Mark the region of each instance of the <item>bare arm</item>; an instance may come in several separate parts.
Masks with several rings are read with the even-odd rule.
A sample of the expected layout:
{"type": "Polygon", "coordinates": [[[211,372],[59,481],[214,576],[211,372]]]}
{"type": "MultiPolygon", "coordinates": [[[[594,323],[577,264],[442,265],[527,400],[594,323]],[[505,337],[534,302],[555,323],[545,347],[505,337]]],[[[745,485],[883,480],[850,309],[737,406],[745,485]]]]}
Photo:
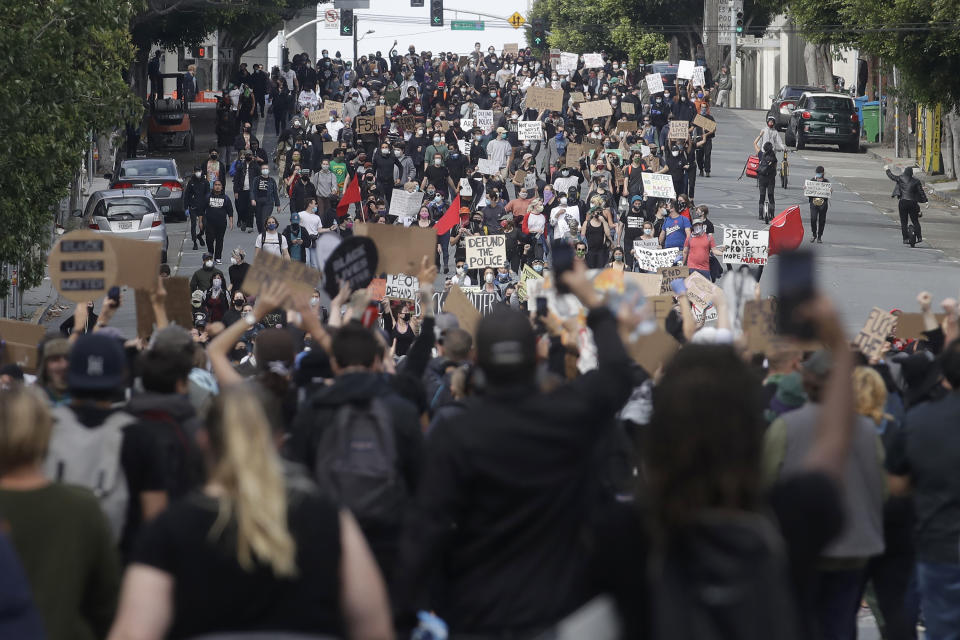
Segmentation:
{"type": "Polygon", "coordinates": [[[341,571],[341,609],[349,637],[353,640],[390,640],[394,637],[390,612],[384,582],[369,547],[354,518],[349,512],[344,511],[340,513],[341,571]]]}
{"type": "Polygon", "coordinates": [[[107,640],[160,640],[165,637],[173,618],[173,600],[172,596],[174,581],[171,575],[154,567],[142,564],[133,564],[128,567],[123,582],[117,614],[107,640]]]}

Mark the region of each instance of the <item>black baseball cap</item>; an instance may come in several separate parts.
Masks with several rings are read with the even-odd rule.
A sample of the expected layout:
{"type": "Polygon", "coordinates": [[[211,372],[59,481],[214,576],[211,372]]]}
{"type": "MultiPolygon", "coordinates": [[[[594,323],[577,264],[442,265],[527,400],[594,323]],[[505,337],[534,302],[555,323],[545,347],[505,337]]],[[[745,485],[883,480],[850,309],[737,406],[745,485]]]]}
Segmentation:
{"type": "Polygon", "coordinates": [[[536,349],[535,334],[528,317],[517,311],[501,309],[484,317],[478,326],[476,339],[477,351],[477,362],[486,377],[489,386],[505,386],[533,382],[536,369],[536,349]]]}
{"type": "Polygon", "coordinates": [[[80,391],[110,391],[121,387],[125,379],[125,359],[121,343],[117,338],[101,334],[82,334],[70,350],[67,382],[70,389],[80,391]]]}

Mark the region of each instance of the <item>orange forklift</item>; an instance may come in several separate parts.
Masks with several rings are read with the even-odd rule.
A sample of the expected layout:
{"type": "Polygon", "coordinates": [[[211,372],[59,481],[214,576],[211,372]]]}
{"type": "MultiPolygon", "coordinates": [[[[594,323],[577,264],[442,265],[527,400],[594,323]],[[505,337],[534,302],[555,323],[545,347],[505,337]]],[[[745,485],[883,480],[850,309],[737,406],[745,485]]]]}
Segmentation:
{"type": "Polygon", "coordinates": [[[171,149],[194,150],[195,142],[189,112],[189,103],[185,100],[182,74],[160,74],[163,79],[172,78],[176,79],[176,97],[161,97],[149,104],[149,119],[147,135],[147,147],[149,152],[160,151],[171,149]]]}

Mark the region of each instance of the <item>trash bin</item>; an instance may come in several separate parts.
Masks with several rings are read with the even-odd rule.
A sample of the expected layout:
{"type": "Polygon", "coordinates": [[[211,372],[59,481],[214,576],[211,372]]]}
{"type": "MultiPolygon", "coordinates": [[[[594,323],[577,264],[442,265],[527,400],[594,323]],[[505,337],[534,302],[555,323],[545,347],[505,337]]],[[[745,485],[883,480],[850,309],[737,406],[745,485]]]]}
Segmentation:
{"type": "Polygon", "coordinates": [[[871,142],[876,142],[879,140],[880,122],[880,110],[879,101],[865,102],[862,109],[862,128],[866,141],[871,142]]]}
{"type": "Polygon", "coordinates": [[[862,111],[863,105],[870,99],[865,95],[863,96],[855,97],[854,100],[857,112],[858,117],[861,123],[863,120],[863,115],[862,111]]]}

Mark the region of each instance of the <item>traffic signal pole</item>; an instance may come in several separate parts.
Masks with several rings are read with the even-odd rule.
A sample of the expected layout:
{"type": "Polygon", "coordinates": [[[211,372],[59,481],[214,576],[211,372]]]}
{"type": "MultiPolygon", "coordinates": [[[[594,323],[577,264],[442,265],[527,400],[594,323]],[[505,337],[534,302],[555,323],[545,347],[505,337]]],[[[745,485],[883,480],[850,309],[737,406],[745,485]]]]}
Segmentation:
{"type": "Polygon", "coordinates": [[[353,19],[353,49],[354,53],[353,58],[353,63],[354,73],[357,74],[358,56],[358,16],[354,12],[353,19]]]}

